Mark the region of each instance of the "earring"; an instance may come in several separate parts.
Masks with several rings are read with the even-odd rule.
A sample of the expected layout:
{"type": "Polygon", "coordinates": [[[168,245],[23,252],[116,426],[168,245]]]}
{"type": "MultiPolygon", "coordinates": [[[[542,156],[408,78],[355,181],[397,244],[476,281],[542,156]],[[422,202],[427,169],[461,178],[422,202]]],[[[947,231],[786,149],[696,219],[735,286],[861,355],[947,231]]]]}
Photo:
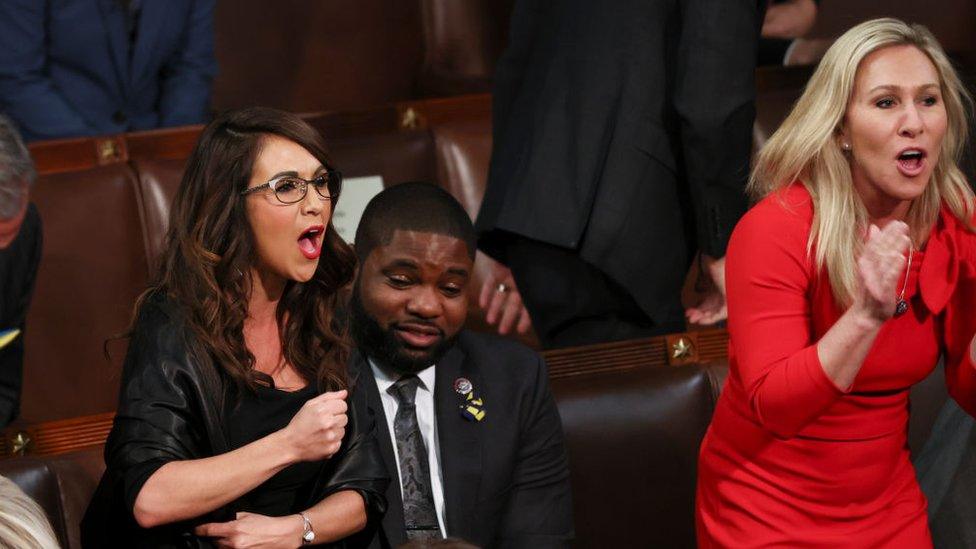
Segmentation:
{"type": "Polygon", "coordinates": [[[842,149],[846,151],[850,151],[851,149],[851,144],[846,142],[842,143],[842,149]]]}

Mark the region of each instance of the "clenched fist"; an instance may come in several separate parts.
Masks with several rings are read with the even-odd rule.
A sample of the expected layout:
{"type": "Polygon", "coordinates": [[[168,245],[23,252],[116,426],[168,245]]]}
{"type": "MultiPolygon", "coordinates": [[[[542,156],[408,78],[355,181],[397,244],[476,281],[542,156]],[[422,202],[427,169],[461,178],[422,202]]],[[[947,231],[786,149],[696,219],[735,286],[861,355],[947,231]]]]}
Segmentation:
{"type": "Polygon", "coordinates": [[[348,423],[346,398],[348,393],[346,389],[335,392],[328,392],[307,401],[284,429],[285,439],[294,451],[299,461],[315,461],[329,458],[339,450],[348,423]]]}
{"type": "Polygon", "coordinates": [[[857,265],[860,287],[854,298],[854,305],[872,318],[883,321],[893,317],[899,294],[904,284],[903,278],[907,255],[912,245],[907,224],[900,221],[891,221],[883,230],[872,224],[869,229],[866,243],[857,261],[857,265]]]}

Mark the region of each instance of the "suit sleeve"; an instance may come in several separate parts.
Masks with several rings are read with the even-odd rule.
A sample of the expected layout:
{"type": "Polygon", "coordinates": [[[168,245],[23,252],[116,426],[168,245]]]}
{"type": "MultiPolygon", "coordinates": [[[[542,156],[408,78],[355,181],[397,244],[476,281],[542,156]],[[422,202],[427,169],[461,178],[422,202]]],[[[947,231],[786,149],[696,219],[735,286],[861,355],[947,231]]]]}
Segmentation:
{"type": "Polygon", "coordinates": [[[554,400],[549,388],[547,368],[542,358],[536,355],[536,362],[533,366],[533,388],[522,420],[518,461],[513,478],[513,490],[499,531],[498,546],[509,548],[557,548],[568,547],[573,535],[572,507],[568,464],[561,422],[554,400]]]}
{"type": "Polygon", "coordinates": [[[681,22],[674,92],[674,105],[680,121],[680,140],[686,176],[695,213],[698,246],[702,252],[716,258],[724,256],[729,235],[746,208],[744,189],[748,177],[752,127],[755,115],[755,63],[761,16],[760,2],[753,0],[680,0],[681,22]]]}
{"type": "Polygon", "coordinates": [[[13,329],[21,329],[20,334],[10,343],[0,350],[0,428],[4,427],[17,418],[19,414],[23,375],[23,367],[26,331],[26,320],[32,297],[43,245],[41,221],[34,205],[30,204],[21,229],[29,254],[14,259],[24,261],[23,266],[26,270],[24,283],[19,289],[19,295],[16,303],[11,325],[0,325],[0,330],[13,329]]]}
{"type": "Polygon", "coordinates": [[[727,329],[734,344],[735,363],[732,375],[738,376],[754,415],[766,429],[783,438],[792,437],[831,406],[843,393],[827,376],[821,365],[811,327],[811,308],[809,298],[812,268],[807,257],[805,224],[778,204],[769,201],[762,203],[744,217],[732,236],[726,261],[726,278],[729,316],[727,329]]]}
{"type": "Polygon", "coordinates": [[[492,131],[495,143],[499,143],[504,137],[511,114],[512,104],[518,96],[536,35],[540,32],[538,26],[542,18],[540,0],[519,0],[515,3],[510,19],[509,38],[507,47],[498,61],[493,78],[492,109],[492,131]]]}
{"type": "Polygon", "coordinates": [[[45,11],[53,8],[48,6],[49,2],[38,0],[0,0],[0,109],[18,123],[28,140],[87,135],[97,133],[53,84],[45,73],[47,57],[45,22],[45,11]]]}
{"type": "Polygon", "coordinates": [[[161,90],[159,102],[160,126],[164,127],[197,124],[206,121],[209,109],[212,83],[216,68],[213,25],[215,4],[215,0],[194,0],[181,39],[182,44],[164,66],[160,82],[161,90]]]}

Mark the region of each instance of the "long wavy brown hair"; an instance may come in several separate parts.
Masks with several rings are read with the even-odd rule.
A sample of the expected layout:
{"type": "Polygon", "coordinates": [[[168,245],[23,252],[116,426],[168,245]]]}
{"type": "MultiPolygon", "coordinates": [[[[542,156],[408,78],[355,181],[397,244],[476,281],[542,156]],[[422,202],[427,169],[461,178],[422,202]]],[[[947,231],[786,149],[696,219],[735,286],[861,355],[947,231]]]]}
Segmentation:
{"type": "MultiPolygon", "coordinates": [[[[278,110],[258,107],[232,111],[219,116],[204,129],[190,157],[172,206],[165,245],[149,289],[140,297],[136,312],[147,296],[163,292],[184,310],[196,340],[192,346],[204,351],[239,390],[253,389],[259,384],[271,384],[270,376],[254,369],[255,358],[245,345],[243,332],[252,281],[249,268],[255,260],[255,249],[242,193],[248,186],[254,163],[266,136],[277,135],[301,145],[324,165],[331,166],[322,137],[298,116],[278,110]]],[[[315,381],[320,391],[337,390],[346,387],[345,364],[349,349],[345,326],[334,317],[339,291],[348,286],[354,274],[355,255],[334,229],[330,219],[324,238],[322,253],[316,270],[309,282],[288,281],[276,311],[283,356],[306,380],[315,381]]],[[[330,188],[336,198],[340,188],[330,188]]],[[[337,200],[333,199],[329,206],[334,209],[337,200]]]]}

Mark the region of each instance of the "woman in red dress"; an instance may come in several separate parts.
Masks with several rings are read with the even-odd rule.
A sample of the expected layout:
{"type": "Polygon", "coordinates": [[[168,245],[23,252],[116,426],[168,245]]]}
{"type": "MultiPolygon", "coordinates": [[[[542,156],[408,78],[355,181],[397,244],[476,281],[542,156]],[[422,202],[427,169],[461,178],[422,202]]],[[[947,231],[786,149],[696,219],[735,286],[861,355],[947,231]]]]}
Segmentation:
{"type": "Polygon", "coordinates": [[[730,375],[701,448],[696,513],[699,544],[703,547],[931,547],[924,500],[906,449],[909,387],[929,375],[944,352],[950,393],[972,414],[976,409],[976,370],[971,349],[976,322],[975,237],[972,232],[973,194],[956,165],[966,134],[966,106],[971,102],[940,46],[928,31],[890,18],[863,23],[843,35],[826,55],[791,114],[759,154],[750,187],[760,202],[742,219],[731,237],[726,262],[730,343],[730,375]]]}

